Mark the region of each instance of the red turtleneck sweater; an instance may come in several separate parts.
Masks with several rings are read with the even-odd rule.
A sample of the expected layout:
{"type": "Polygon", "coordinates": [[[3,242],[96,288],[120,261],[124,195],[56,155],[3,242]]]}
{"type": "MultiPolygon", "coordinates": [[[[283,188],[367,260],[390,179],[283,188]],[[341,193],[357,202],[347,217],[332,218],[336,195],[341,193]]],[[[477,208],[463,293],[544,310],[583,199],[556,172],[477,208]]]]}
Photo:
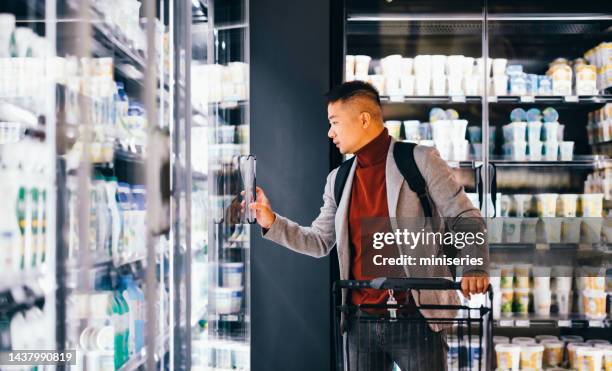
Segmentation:
{"type": "MultiPolygon", "coordinates": [[[[355,153],[357,163],[352,185],[349,215],[350,238],[352,257],[351,272],[354,279],[359,280],[369,280],[377,277],[363,275],[362,270],[362,256],[372,257],[372,254],[365,254],[362,250],[361,229],[361,219],[375,217],[389,218],[385,171],[388,152],[391,140],[386,128],[382,133],[355,153]]],[[[353,290],[352,297],[353,304],[385,304],[388,297],[388,290],[362,289],[364,290],[353,290]]],[[[405,303],[406,293],[395,293],[394,296],[399,303],[405,303]]],[[[386,222],[380,228],[390,228],[386,222]]],[[[372,264],[372,262],[365,262],[365,264],[372,264]]],[[[370,249],[372,244],[368,244],[370,249]]]]}

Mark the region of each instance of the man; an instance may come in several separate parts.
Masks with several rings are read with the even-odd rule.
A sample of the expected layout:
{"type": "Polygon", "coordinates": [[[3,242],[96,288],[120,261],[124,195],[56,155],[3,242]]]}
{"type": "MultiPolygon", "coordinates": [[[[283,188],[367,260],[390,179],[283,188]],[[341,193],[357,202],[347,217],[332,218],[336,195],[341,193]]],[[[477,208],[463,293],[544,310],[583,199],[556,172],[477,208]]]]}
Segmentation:
{"type": "MultiPolygon", "coordinates": [[[[376,278],[363,272],[368,246],[362,246],[362,222],[368,218],[422,218],[424,214],[418,198],[405,181],[393,158],[394,142],[383,125],[382,111],[378,91],[366,82],[354,81],[340,85],[328,93],[328,117],[330,124],[328,134],[342,154],[355,154],[356,158],[352,165],[339,202],[335,199],[334,186],[338,169],[333,170],[327,177],[320,214],[309,227],[304,227],[273,212],[269,201],[262,189],[257,188],[257,202],[249,205],[256,213],[257,222],[263,229],[264,237],[300,253],[316,257],[326,256],[337,245],[341,279],[369,279],[376,278]]],[[[422,369],[440,370],[445,368],[446,362],[443,326],[428,325],[423,321],[410,322],[407,327],[394,325],[373,329],[350,320],[342,329],[348,329],[348,355],[350,370],[391,370],[395,361],[403,371],[422,369]]],[[[453,219],[457,225],[469,218],[480,218],[480,212],[474,208],[461,187],[455,181],[447,165],[435,149],[423,146],[415,146],[414,159],[426,183],[429,196],[436,215],[453,219]]],[[[354,290],[350,298],[354,305],[371,304],[384,304],[392,300],[405,304],[405,311],[399,315],[431,316],[433,311],[416,310],[417,304],[459,304],[455,292],[427,292],[391,293],[385,290],[354,290]]],[[[466,295],[485,292],[488,286],[487,272],[475,270],[464,275],[461,282],[462,292],[466,295]]],[[[431,275],[451,277],[450,271],[446,267],[431,275]]],[[[405,266],[405,276],[415,275],[405,266]]],[[[343,303],[349,300],[343,291],[343,303]]],[[[487,261],[489,255],[481,251],[487,261]]],[[[367,314],[379,315],[376,311],[367,314]]]]}

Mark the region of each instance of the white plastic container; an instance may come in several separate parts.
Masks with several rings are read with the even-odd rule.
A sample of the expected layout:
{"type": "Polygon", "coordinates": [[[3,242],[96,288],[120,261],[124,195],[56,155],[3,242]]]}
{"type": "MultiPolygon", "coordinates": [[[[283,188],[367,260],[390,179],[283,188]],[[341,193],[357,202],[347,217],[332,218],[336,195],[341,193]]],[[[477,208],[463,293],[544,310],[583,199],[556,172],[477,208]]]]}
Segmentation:
{"type": "Polygon", "coordinates": [[[369,65],[371,60],[371,56],[361,55],[356,55],[355,58],[355,75],[368,75],[369,65]]]}
{"type": "Polygon", "coordinates": [[[536,343],[543,343],[549,341],[559,341],[559,339],[557,336],[551,335],[539,335],[535,336],[536,343]]]}
{"type": "Polygon", "coordinates": [[[559,123],[557,122],[546,122],[542,125],[543,127],[543,135],[544,141],[548,142],[555,141],[553,142],[558,142],[558,137],[559,123]]]}
{"type": "Polygon", "coordinates": [[[592,348],[585,343],[581,342],[580,343],[574,342],[569,342],[567,345],[568,362],[571,369],[577,369],[577,349],[580,348],[592,348]]]}
{"type": "Polygon", "coordinates": [[[417,96],[426,96],[431,95],[431,76],[427,74],[422,74],[424,75],[416,75],[416,91],[415,91],[417,96]]]}
{"type": "Polygon", "coordinates": [[[412,75],[402,75],[400,79],[400,89],[402,94],[406,96],[413,96],[415,93],[415,77],[412,75]]]}
{"type": "Polygon", "coordinates": [[[523,218],[522,227],[522,233],[521,242],[528,243],[535,243],[537,238],[536,230],[539,219],[537,218],[523,218]]]}
{"type": "Polygon", "coordinates": [[[574,142],[572,141],[561,141],[559,145],[560,157],[560,161],[572,161],[573,159],[574,146],[574,142]]]}
{"type": "Polygon", "coordinates": [[[385,121],[384,125],[387,129],[389,133],[390,136],[397,140],[399,140],[402,123],[401,121],[393,120],[388,120],[390,121],[385,121]]]}
{"type": "Polygon", "coordinates": [[[547,141],[544,145],[544,160],[547,161],[556,161],[558,160],[559,144],[557,141],[547,141]]]}
{"type": "Polygon", "coordinates": [[[601,371],[603,364],[604,350],[602,349],[586,347],[578,347],[576,350],[576,359],[577,367],[579,371],[601,371]]]}
{"type": "Polygon", "coordinates": [[[528,143],[528,157],[529,161],[540,161],[542,160],[542,156],[543,142],[539,141],[531,141],[529,142],[528,143]]]}
{"type": "Polygon", "coordinates": [[[537,266],[533,268],[533,279],[534,287],[533,285],[534,290],[550,290],[551,268],[544,266],[537,266]]]}
{"type": "Polygon", "coordinates": [[[223,287],[233,288],[242,287],[243,285],[244,263],[239,262],[237,263],[222,263],[220,264],[222,283],[223,287]]]}
{"type": "Polygon", "coordinates": [[[546,242],[549,243],[560,243],[561,239],[561,233],[562,219],[556,218],[543,218],[542,221],[544,227],[546,242]]]}
{"type": "Polygon", "coordinates": [[[543,354],[544,350],[544,346],[539,344],[526,344],[521,346],[521,363],[521,369],[526,370],[538,370],[542,369],[543,354]]]}
{"type": "Polygon", "coordinates": [[[541,342],[544,347],[543,358],[544,364],[551,367],[560,366],[563,361],[564,348],[565,346],[563,342],[558,340],[549,340],[541,342]]]}
{"type": "Polygon", "coordinates": [[[529,288],[516,288],[514,291],[514,296],[516,307],[516,314],[524,316],[528,314],[529,302],[529,288]]]}
{"type": "Polygon", "coordinates": [[[431,73],[434,77],[437,76],[444,76],[445,74],[445,70],[447,58],[447,56],[443,55],[432,55],[431,58],[431,73]]]}
{"type": "Polygon", "coordinates": [[[578,198],[578,194],[559,194],[559,200],[558,204],[559,208],[556,216],[567,217],[576,217],[577,204],[578,198]]]}
{"type": "Polygon", "coordinates": [[[551,298],[551,291],[544,289],[534,289],[534,310],[537,315],[544,316],[550,316],[551,298]]]}
{"type": "Polygon", "coordinates": [[[219,314],[230,314],[239,312],[241,307],[243,295],[243,288],[232,288],[218,287],[214,289],[214,297],[216,313],[219,314]]]}
{"type": "Polygon", "coordinates": [[[521,230],[522,218],[512,218],[504,218],[504,234],[505,242],[510,243],[520,243],[521,230]]]}
{"type": "Polygon", "coordinates": [[[556,291],[556,294],[558,310],[559,315],[568,315],[570,312],[571,305],[572,291],[556,291]]]}
{"type": "Polygon", "coordinates": [[[583,194],[580,196],[582,203],[582,211],[584,217],[601,217],[603,208],[603,201],[604,195],[601,193],[592,193],[590,194],[583,194]]]}
{"type": "Polygon", "coordinates": [[[506,344],[503,343],[495,345],[497,364],[498,369],[502,370],[506,370],[517,371],[520,369],[521,349],[520,345],[512,344],[506,344]]]}
{"type": "Polygon", "coordinates": [[[383,75],[387,76],[391,76],[398,77],[402,74],[402,56],[397,54],[396,55],[392,55],[382,58],[380,62],[383,75]]]}
{"type": "Polygon", "coordinates": [[[445,75],[441,74],[433,74],[431,81],[431,85],[432,95],[437,96],[443,96],[447,95],[447,79],[445,75]]]}
{"type": "Polygon", "coordinates": [[[532,121],[527,123],[528,133],[528,142],[540,142],[541,138],[542,122],[538,121],[532,121]]]}
{"type": "Polygon", "coordinates": [[[541,217],[548,218],[554,218],[556,215],[556,210],[558,194],[552,193],[537,194],[538,208],[538,213],[541,217]]]}
{"type": "Polygon", "coordinates": [[[508,81],[508,76],[504,74],[505,75],[497,75],[493,76],[493,91],[496,96],[502,96],[507,95],[508,81]]]}
{"type": "Polygon", "coordinates": [[[512,344],[521,345],[528,345],[532,344],[533,345],[537,344],[534,338],[528,337],[515,337],[511,339],[512,344]]]}
{"type": "Polygon", "coordinates": [[[580,229],[582,221],[581,218],[564,218],[562,222],[562,238],[563,242],[568,243],[580,243],[580,229]]]}
{"type": "Polygon", "coordinates": [[[505,75],[506,73],[506,69],[508,61],[507,59],[503,58],[496,58],[494,59],[493,60],[493,74],[494,76],[501,75],[505,75]]]}
{"type": "Polygon", "coordinates": [[[605,291],[591,290],[584,290],[582,298],[583,302],[582,301],[585,316],[590,319],[603,319],[607,316],[606,309],[606,300],[607,294],[605,291]]]}

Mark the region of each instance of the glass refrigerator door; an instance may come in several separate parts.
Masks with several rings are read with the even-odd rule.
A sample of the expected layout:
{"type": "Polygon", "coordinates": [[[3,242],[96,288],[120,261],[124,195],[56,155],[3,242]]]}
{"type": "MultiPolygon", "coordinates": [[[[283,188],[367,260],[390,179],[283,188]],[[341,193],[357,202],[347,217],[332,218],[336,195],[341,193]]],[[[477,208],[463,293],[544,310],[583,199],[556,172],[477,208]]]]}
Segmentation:
{"type": "MultiPolygon", "coordinates": [[[[610,265],[608,216],[610,205],[610,121],[612,117],[611,40],[612,13],[609,5],[598,1],[567,2],[541,1],[488,1],[488,47],[492,65],[489,103],[491,164],[495,167],[497,197],[500,201],[494,224],[498,232],[491,244],[491,261],[499,265],[491,274],[497,277],[494,288],[499,294],[496,306],[495,334],[507,336],[565,335],[578,334],[585,340],[596,338],[609,339],[609,323],[602,320],[606,317],[605,271],[610,265]]],[[[564,367],[578,367],[572,358],[564,367]]]]}
{"type": "Polygon", "coordinates": [[[249,51],[248,2],[244,0],[235,1],[209,0],[194,4],[192,19],[191,101],[193,105],[193,115],[191,129],[191,266],[190,281],[191,366],[195,369],[233,369],[250,370],[250,224],[255,222],[252,211],[241,207],[241,201],[254,201],[255,175],[255,158],[249,154],[249,51]]]}
{"type": "Polygon", "coordinates": [[[2,12],[13,11],[17,18],[2,13],[0,49],[2,81],[0,127],[2,146],[2,171],[8,181],[2,184],[9,199],[1,213],[2,254],[13,250],[15,255],[2,256],[2,275],[13,270],[25,289],[12,291],[8,302],[23,304],[10,318],[0,309],[1,348],[76,350],[76,369],[110,369],[134,370],[146,364],[147,369],[162,368],[168,344],[168,306],[166,258],[168,254],[167,241],[161,234],[167,230],[167,191],[161,186],[169,148],[164,130],[170,123],[162,114],[165,110],[168,93],[163,45],[165,25],[155,17],[156,2],[131,0],[118,2],[33,0],[3,2],[2,12]],[[42,273],[47,292],[43,301],[39,290],[32,284],[42,273]],[[151,25],[147,36],[145,25],[151,25]]]}
{"type": "Polygon", "coordinates": [[[3,198],[0,208],[0,351],[28,349],[56,349],[56,299],[55,295],[56,279],[56,250],[55,165],[55,90],[53,65],[55,48],[55,8],[44,8],[44,2],[1,2],[0,7],[0,179],[0,187],[3,198]]]}

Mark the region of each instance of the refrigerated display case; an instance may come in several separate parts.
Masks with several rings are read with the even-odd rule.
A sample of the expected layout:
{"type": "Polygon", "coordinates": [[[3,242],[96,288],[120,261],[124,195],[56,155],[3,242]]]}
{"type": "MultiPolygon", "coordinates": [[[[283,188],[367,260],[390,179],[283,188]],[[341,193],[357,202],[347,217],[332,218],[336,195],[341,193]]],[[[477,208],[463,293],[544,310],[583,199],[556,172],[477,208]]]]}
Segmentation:
{"type": "Polygon", "coordinates": [[[487,218],[495,317],[493,334],[510,338],[545,334],[559,337],[579,334],[585,339],[610,340],[609,290],[610,242],[608,220],[610,205],[610,167],[609,126],[612,103],[610,70],[612,10],[609,5],[596,1],[574,3],[546,1],[484,1],[462,2],[436,1],[376,1],[346,0],[342,2],[344,22],[331,31],[343,33],[342,64],[337,66],[335,83],[356,79],[370,82],[380,91],[386,128],[395,138],[436,147],[449,164],[475,204],[487,218]]]}
{"type": "Polygon", "coordinates": [[[190,134],[186,139],[189,153],[190,181],[189,192],[191,225],[187,256],[190,261],[187,275],[190,282],[187,292],[190,348],[188,369],[209,370],[250,369],[250,224],[255,222],[250,209],[241,209],[241,201],[252,202],[254,198],[255,170],[255,157],[249,154],[249,30],[248,1],[209,0],[192,7],[190,35],[190,75],[192,111],[190,134]]]}
{"type": "Polygon", "coordinates": [[[0,8],[2,61],[2,158],[9,200],[2,212],[3,250],[20,252],[6,261],[11,266],[1,280],[7,301],[0,310],[2,317],[2,350],[75,350],[76,369],[119,369],[126,370],[163,368],[169,348],[169,286],[168,191],[162,180],[168,178],[167,167],[169,144],[166,132],[172,124],[169,114],[168,54],[166,30],[174,25],[165,12],[166,1],[79,2],[72,1],[36,0],[3,2],[0,8]],[[155,18],[159,6],[161,19],[155,18]]]}

